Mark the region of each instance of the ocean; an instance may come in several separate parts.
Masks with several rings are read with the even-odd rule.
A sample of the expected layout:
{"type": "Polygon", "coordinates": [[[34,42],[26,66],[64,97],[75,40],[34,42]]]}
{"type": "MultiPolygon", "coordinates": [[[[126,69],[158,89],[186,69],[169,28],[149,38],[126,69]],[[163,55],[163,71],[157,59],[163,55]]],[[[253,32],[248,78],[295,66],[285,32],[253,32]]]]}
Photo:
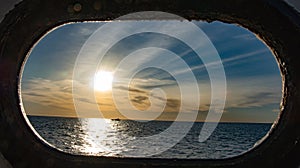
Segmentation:
{"type": "MultiPolygon", "coordinates": [[[[46,117],[28,116],[31,123],[37,133],[52,146],[61,151],[77,155],[113,156],[116,157],[131,157],[136,153],[137,149],[143,148],[137,152],[148,152],[156,151],[156,154],[146,157],[155,158],[209,159],[217,159],[228,158],[239,155],[249,150],[260,140],[266,135],[273,124],[261,123],[219,123],[210,137],[205,142],[199,142],[199,133],[203,125],[203,122],[195,122],[187,134],[177,143],[161,153],[157,151],[165,149],[169,141],[176,140],[177,131],[169,132],[165,131],[174,122],[168,121],[160,121],[142,122],[127,120],[109,120],[90,118],[80,118],[46,117]],[[151,141],[140,141],[133,143],[138,139],[155,135],[163,132],[167,132],[166,137],[161,138],[162,143],[158,143],[151,141]],[[100,125],[104,120],[106,125],[100,125]]],[[[188,122],[180,122],[177,130],[184,129],[188,122]]]]}

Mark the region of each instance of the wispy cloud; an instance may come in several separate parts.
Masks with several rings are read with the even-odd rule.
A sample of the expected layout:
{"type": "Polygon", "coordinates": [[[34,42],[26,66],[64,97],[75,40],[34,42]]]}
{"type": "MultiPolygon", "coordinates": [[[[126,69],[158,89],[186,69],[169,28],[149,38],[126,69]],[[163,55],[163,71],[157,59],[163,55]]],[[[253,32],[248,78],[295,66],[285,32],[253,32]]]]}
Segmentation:
{"type": "MultiPolygon", "coordinates": [[[[181,100],[169,98],[170,99],[167,99],[166,107],[165,108],[164,112],[178,112],[181,104],[181,100]]],[[[182,111],[185,112],[189,112],[187,111],[182,111]]]]}
{"type": "Polygon", "coordinates": [[[282,96],[281,87],[281,77],[275,76],[267,76],[257,77],[259,76],[252,77],[248,77],[240,78],[229,81],[227,93],[227,102],[226,104],[227,108],[233,107],[238,108],[242,108],[261,107],[272,104],[280,104],[282,96]]]}
{"type": "Polygon", "coordinates": [[[247,33],[248,34],[241,34],[233,36],[234,39],[243,40],[257,40],[257,37],[255,35],[247,33]]]}
{"type": "Polygon", "coordinates": [[[113,87],[114,91],[116,89],[123,90],[131,92],[140,93],[146,93],[146,91],[140,89],[129,87],[128,87],[121,85],[117,85],[113,87]]]}
{"type": "Polygon", "coordinates": [[[189,72],[192,70],[192,71],[199,70],[203,71],[209,68],[213,68],[215,66],[220,66],[221,63],[225,68],[225,66],[229,66],[230,63],[234,63],[234,62],[238,63],[243,59],[250,58],[248,57],[256,56],[260,54],[263,54],[268,52],[268,49],[261,49],[263,50],[259,50],[250,52],[243,54],[235,55],[231,56],[228,58],[222,59],[220,63],[220,61],[211,62],[205,65],[203,64],[197,65],[199,66],[194,66],[189,69],[182,69],[177,71],[176,74],[177,75],[189,72]]]}
{"type": "MultiPolygon", "coordinates": [[[[123,82],[122,79],[118,79],[118,80],[115,85],[114,88],[119,89],[128,90],[134,92],[139,92],[141,93],[145,91],[143,90],[149,90],[149,89],[166,87],[171,86],[177,85],[177,82],[173,80],[165,79],[149,78],[145,77],[146,78],[136,78],[132,79],[130,83],[130,87],[126,86],[126,83],[123,82]]],[[[159,76],[157,77],[159,78],[159,76]]]]}
{"type": "MultiPolygon", "coordinates": [[[[56,81],[46,80],[41,78],[37,78],[37,79],[28,80],[28,81],[22,83],[22,99],[25,107],[30,102],[37,104],[39,104],[39,106],[49,107],[50,106],[55,107],[55,110],[51,111],[47,111],[47,109],[40,109],[39,113],[44,114],[50,114],[48,115],[54,114],[58,115],[59,113],[63,113],[62,116],[67,110],[70,112],[74,114],[74,109],[72,93],[71,91],[70,93],[68,88],[71,86],[71,80],[64,80],[56,81]],[[61,110],[60,112],[58,111],[61,110]]],[[[38,112],[32,111],[25,111],[29,114],[33,113],[37,113],[38,112]]]]}
{"type": "Polygon", "coordinates": [[[278,93],[268,92],[263,92],[255,93],[255,92],[251,94],[241,98],[238,103],[237,101],[236,104],[232,104],[232,107],[245,108],[257,107],[261,107],[265,105],[272,104],[276,104],[277,102],[279,107],[280,98],[279,100],[278,96],[279,98],[279,94],[278,93]]]}

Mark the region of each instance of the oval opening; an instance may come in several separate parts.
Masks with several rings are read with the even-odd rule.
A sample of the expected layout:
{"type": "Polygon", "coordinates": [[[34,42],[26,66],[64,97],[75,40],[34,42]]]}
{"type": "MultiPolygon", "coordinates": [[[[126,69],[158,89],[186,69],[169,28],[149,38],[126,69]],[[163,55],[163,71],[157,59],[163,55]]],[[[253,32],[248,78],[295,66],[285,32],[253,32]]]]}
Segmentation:
{"type": "Polygon", "coordinates": [[[226,24],[218,21],[209,23],[200,21],[172,21],[123,21],[72,23],[55,28],[40,39],[31,50],[23,67],[21,84],[21,97],[26,117],[36,134],[45,142],[61,151],[78,155],[126,157],[205,159],[220,159],[234,157],[249,151],[265,137],[278,118],[282,96],[282,80],[276,60],[269,48],[254,34],[246,29],[233,24],[226,24]]]}

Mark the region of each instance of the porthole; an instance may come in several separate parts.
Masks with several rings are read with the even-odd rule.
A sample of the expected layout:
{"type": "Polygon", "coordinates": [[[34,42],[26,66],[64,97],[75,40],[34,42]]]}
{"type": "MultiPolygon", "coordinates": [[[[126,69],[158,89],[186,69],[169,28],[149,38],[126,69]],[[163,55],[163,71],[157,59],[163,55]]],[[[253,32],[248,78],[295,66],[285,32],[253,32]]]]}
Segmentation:
{"type": "MultiPolygon", "coordinates": [[[[298,51],[299,41],[295,40],[300,36],[298,25],[299,17],[289,6],[282,2],[259,1],[255,2],[238,2],[232,1],[230,6],[227,2],[199,1],[186,1],[158,2],[140,1],[78,1],[74,2],[50,1],[41,3],[37,0],[23,2],[16,6],[1,23],[0,34],[1,38],[0,45],[0,61],[2,72],[1,77],[1,97],[6,98],[0,101],[1,112],[0,117],[1,122],[0,149],[3,155],[13,167],[97,167],[101,166],[118,167],[122,166],[131,167],[156,167],[160,166],[169,167],[177,167],[181,166],[192,167],[252,167],[256,166],[267,167],[281,167],[285,166],[294,167],[299,165],[298,155],[300,147],[298,141],[300,136],[299,131],[299,96],[299,62],[298,51]],[[210,160],[211,159],[174,159],[142,158],[83,156],[68,154],[50,147],[38,138],[31,130],[23,116],[19,96],[19,85],[21,68],[27,54],[35,43],[50,30],[65,23],[83,21],[108,21],[126,14],[141,11],[154,11],[163,11],[175,14],[190,20],[219,21],[241,25],[258,35],[272,50],[278,62],[283,78],[283,99],[280,108],[280,117],[277,123],[269,134],[268,139],[264,141],[248,152],[231,158],[210,160]],[[240,5],[247,6],[241,9],[240,5]]],[[[148,16],[160,20],[171,18],[161,18],[157,16],[148,16]]],[[[126,18],[130,20],[139,18],[126,18]]]]}
{"type": "Polygon", "coordinates": [[[123,21],[72,23],[61,26],[47,34],[37,43],[29,54],[22,73],[21,86],[21,95],[25,112],[31,124],[36,131],[46,142],[62,151],[77,155],[87,155],[121,157],[136,157],[182,159],[222,159],[237,156],[246,152],[258,144],[261,139],[266,137],[273,124],[277,122],[282,94],[282,80],[276,60],[269,48],[251,32],[239,26],[217,22],[208,23],[201,21],[123,21]],[[206,130],[211,132],[207,139],[200,141],[202,135],[206,125],[217,125],[215,130],[206,130]],[[217,112],[213,111],[214,101],[219,100],[223,95],[225,106],[217,112]],[[216,81],[214,73],[222,73],[215,70],[219,66],[224,72],[224,81],[216,81]],[[108,50],[100,49],[103,42],[108,44],[112,41],[117,41],[108,50]],[[121,38],[118,34],[123,31],[130,35],[121,38]],[[173,144],[166,142],[170,137],[177,140],[173,144]],[[215,115],[220,112],[220,118],[209,118],[209,115],[215,115]],[[148,138],[148,141],[133,142],[140,138],[148,138]],[[190,40],[198,44],[191,48],[190,40]],[[212,99],[214,91],[218,95],[217,99],[212,99]],[[158,141],[152,138],[158,135],[162,141],[158,141]],[[85,76],[75,75],[84,71],[85,76]],[[88,62],[88,60],[101,60],[94,65],[96,61],[88,62]],[[137,33],[132,33],[132,29],[141,31],[137,33]],[[198,34],[197,29],[202,30],[203,34],[198,34]],[[215,46],[216,52],[212,49],[209,45],[215,46]],[[90,67],[97,65],[96,71],[90,67]],[[191,24],[197,30],[190,29],[191,24]],[[102,53],[103,59],[98,59],[102,53]],[[169,129],[175,124],[175,129],[169,129]],[[90,48],[86,52],[83,48],[90,48]],[[164,149],[160,151],[155,148],[164,149]]]}

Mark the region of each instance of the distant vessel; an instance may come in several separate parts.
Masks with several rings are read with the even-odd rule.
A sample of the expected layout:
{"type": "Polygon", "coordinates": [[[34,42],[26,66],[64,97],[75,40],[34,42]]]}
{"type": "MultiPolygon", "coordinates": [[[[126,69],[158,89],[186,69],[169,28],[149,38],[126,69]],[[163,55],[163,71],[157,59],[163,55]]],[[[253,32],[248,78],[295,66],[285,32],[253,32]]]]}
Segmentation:
{"type": "Polygon", "coordinates": [[[120,119],[118,118],[114,118],[116,119],[110,119],[113,121],[120,121],[120,119]]]}

